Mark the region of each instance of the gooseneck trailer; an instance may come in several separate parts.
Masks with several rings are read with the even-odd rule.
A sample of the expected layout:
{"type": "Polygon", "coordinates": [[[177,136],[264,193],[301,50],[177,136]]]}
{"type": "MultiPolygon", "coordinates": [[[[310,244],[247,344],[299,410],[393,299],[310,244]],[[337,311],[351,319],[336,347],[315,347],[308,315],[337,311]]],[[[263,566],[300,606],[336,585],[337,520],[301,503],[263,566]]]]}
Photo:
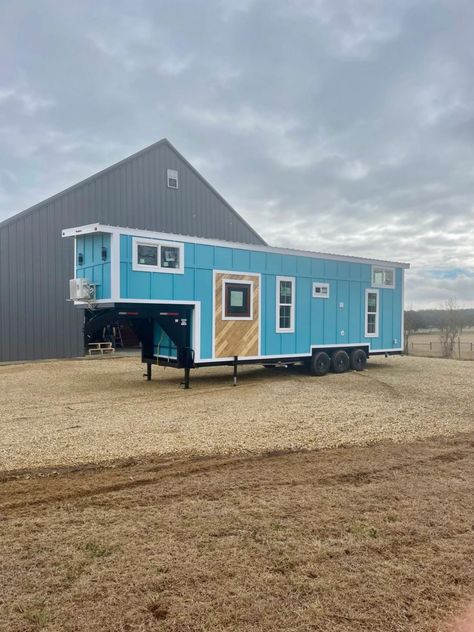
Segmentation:
{"type": "Polygon", "coordinates": [[[147,378],[151,379],[153,363],[185,369],[184,386],[188,388],[191,368],[231,364],[234,368],[234,383],[238,364],[257,363],[267,365],[304,363],[313,375],[323,375],[331,369],[336,372],[364,369],[369,355],[402,353],[404,270],[410,266],[405,263],[237,243],[96,224],[62,230],[62,236],[75,239],[75,274],[70,283],[70,299],[85,312],[85,338],[111,324],[128,322],[141,342],[142,361],[147,365],[147,378]]]}

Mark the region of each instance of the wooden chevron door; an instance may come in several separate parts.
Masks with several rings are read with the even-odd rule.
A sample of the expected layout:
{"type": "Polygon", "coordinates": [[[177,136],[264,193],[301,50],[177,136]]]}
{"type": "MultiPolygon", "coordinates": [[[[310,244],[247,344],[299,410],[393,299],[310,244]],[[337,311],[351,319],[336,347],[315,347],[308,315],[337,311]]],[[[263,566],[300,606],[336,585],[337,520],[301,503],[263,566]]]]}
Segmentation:
{"type": "Polygon", "coordinates": [[[220,358],[237,356],[242,358],[259,355],[259,327],[260,309],[259,304],[260,276],[252,274],[224,273],[215,273],[214,303],[215,307],[214,321],[214,354],[216,358],[220,358]]]}

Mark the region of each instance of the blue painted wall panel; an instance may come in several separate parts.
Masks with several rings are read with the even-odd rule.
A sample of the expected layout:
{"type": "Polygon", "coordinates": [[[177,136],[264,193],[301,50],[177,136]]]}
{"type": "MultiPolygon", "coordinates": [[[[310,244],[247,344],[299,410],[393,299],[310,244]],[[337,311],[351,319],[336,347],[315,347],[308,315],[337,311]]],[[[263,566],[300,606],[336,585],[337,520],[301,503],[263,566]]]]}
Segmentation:
{"type": "Polygon", "coordinates": [[[302,276],[297,278],[296,285],[296,299],[295,322],[295,334],[296,342],[295,353],[306,353],[310,347],[311,341],[310,333],[311,329],[310,321],[311,319],[311,304],[312,300],[311,295],[312,290],[311,283],[311,278],[302,276]]]}
{"type": "MultiPolygon", "coordinates": [[[[379,334],[377,338],[365,337],[365,290],[371,286],[371,265],[365,264],[264,252],[220,246],[185,243],[185,274],[138,272],[132,270],[132,237],[121,236],[121,296],[125,299],[200,301],[201,307],[201,323],[200,340],[202,361],[212,357],[213,313],[213,269],[240,272],[255,272],[261,274],[261,355],[271,356],[310,353],[311,346],[370,343],[372,350],[400,348],[403,270],[396,269],[396,289],[379,289],[379,334]],[[278,275],[296,277],[295,333],[276,333],[276,279],[278,275]],[[330,283],[330,297],[326,299],[312,298],[312,285],[314,281],[330,283]]],[[[110,292],[110,262],[93,264],[100,256],[101,244],[98,239],[99,235],[94,235],[87,245],[87,238],[78,239],[85,252],[104,290],[110,292]]]]}
{"type": "Polygon", "coordinates": [[[215,269],[228,270],[232,268],[232,250],[228,248],[216,247],[215,250],[214,265],[215,269]]]}
{"type": "MultiPolygon", "coordinates": [[[[336,337],[338,344],[348,343],[349,331],[349,322],[350,302],[349,281],[337,281],[337,295],[336,316],[337,326],[336,337]]],[[[348,276],[348,269],[347,272],[347,277],[348,276]]]]}
{"type": "Polygon", "coordinates": [[[111,291],[110,264],[111,260],[110,245],[110,235],[101,233],[83,236],[78,238],[76,244],[76,278],[87,278],[91,282],[96,284],[96,297],[98,300],[111,298],[111,291]],[[83,254],[83,264],[79,266],[79,255],[83,254]],[[105,259],[102,258],[102,248],[105,247],[105,259]]]}
{"type": "Polygon", "coordinates": [[[350,282],[349,287],[349,299],[348,318],[349,322],[348,327],[348,343],[359,343],[363,338],[364,330],[363,311],[364,307],[362,306],[363,300],[363,293],[361,284],[358,282],[350,282]]]}

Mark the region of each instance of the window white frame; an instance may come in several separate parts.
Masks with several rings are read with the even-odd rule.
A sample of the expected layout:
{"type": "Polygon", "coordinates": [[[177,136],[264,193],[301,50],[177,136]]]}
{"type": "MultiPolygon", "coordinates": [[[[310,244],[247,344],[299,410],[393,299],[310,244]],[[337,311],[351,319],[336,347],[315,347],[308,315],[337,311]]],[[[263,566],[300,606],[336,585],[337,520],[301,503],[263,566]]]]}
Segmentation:
{"type": "Polygon", "coordinates": [[[295,277],[281,276],[277,276],[276,279],[276,324],[276,333],[294,333],[295,329],[295,302],[296,298],[295,291],[296,286],[295,277]],[[280,303],[280,281],[286,281],[291,283],[291,303],[280,303]],[[280,328],[280,306],[290,306],[290,328],[280,328]]]}
{"type": "Polygon", "coordinates": [[[328,283],[317,282],[313,282],[312,287],[312,296],[313,298],[324,299],[328,299],[330,295],[330,284],[328,283]],[[320,293],[316,293],[316,288],[326,288],[327,290],[326,294],[320,293]]]}
{"type": "Polygon", "coordinates": [[[380,294],[378,289],[368,288],[365,291],[365,337],[371,337],[375,338],[379,336],[379,326],[380,304],[380,294]],[[368,308],[369,294],[376,294],[376,312],[370,312],[370,314],[375,314],[375,332],[371,333],[368,332],[368,319],[369,313],[368,308]]]}
{"type": "Polygon", "coordinates": [[[140,271],[155,272],[173,274],[184,274],[184,243],[147,239],[133,238],[132,255],[132,269],[135,271],[140,271]],[[161,267],[161,246],[177,248],[179,251],[179,266],[175,268],[161,267]],[[149,246],[153,246],[157,248],[157,265],[140,264],[138,261],[138,245],[149,246]]]}
{"type": "Polygon", "coordinates": [[[246,321],[253,321],[253,298],[254,296],[253,291],[254,285],[253,281],[248,280],[232,279],[222,279],[222,320],[231,321],[237,321],[241,320],[246,321]],[[250,294],[249,298],[250,304],[250,316],[226,316],[226,284],[233,285],[237,284],[240,285],[248,285],[250,288],[250,294]]]}
{"type": "Polygon", "coordinates": [[[179,188],[178,172],[177,170],[167,169],[167,184],[168,188],[177,189],[179,188]],[[176,182],[176,186],[170,184],[170,180],[175,180],[176,182]]]}
{"type": "Polygon", "coordinates": [[[395,268],[376,265],[373,265],[371,272],[371,283],[372,287],[378,288],[393,289],[395,288],[395,283],[396,273],[395,268]],[[376,273],[381,273],[383,278],[382,283],[377,283],[374,278],[376,273]],[[392,275],[392,283],[387,284],[385,281],[387,272],[390,272],[392,275]]]}

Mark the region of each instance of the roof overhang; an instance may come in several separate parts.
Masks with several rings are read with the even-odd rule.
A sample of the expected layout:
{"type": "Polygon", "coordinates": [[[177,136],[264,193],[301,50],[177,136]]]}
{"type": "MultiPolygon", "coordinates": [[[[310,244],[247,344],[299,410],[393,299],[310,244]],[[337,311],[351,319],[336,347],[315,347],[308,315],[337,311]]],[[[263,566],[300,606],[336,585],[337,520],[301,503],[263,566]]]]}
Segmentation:
{"type": "Polygon", "coordinates": [[[136,229],[112,226],[96,223],[61,230],[63,237],[74,237],[86,234],[101,233],[121,234],[134,236],[177,241],[198,244],[226,247],[230,248],[297,256],[303,256],[311,258],[323,259],[373,265],[388,266],[406,269],[411,268],[409,263],[336,254],[275,247],[252,244],[248,244],[184,235],[157,232],[144,229],[136,229]]]}

